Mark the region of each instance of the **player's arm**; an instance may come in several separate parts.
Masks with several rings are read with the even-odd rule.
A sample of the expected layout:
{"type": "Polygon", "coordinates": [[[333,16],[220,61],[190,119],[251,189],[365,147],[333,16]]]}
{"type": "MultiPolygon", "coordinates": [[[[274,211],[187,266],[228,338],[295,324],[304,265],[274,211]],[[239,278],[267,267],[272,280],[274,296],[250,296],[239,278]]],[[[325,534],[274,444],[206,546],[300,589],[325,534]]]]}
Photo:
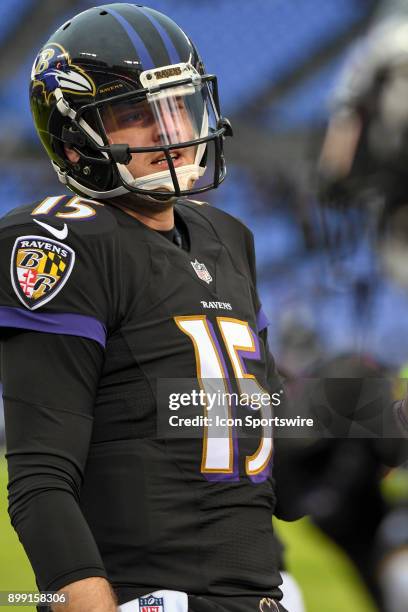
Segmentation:
{"type": "Polygon", "coordinates": [[[257,320],[257,331],[264,350],[266,366],[266,377],[270,387],[273,392],[278,391],[282,389],[282,381],[277,368],[275,360],[272,355],[269,347],[267,335],[267,330],[269,323],[268,319],[264,311],[258,294],[257,287],[256,260],[253,234],[245,227],[244,242],[246,249],[246,255],[248,266],[249,276],[253,297],[257,320]]]}
{"type": "Polygon", "coordinates": [[[64,608],[65,612],[108,612],[116,608],[103,563],[93,536],[79,506],[80,492],[92,429],[95,395],[104,357],[104,350],[98,343],[81,337],[26,331],[8,331],[1,344],[1,371],[4,397],[7,455],[9,478],[9,512],[12,524],[29,557],[40,590],[55,591],[61,589],[69,594],[70,602],[64,608]]]}
{"type": "Polygon", "coordinates": [[[103,578],[92,577],[77,581],[61,589],[61,592],[65,594],[69,603],[55,604],[52,608],[52,612],[116,612],[117,608],[115,601],[115,597],[109,582],[103,578]]]}
{"type": "Polygon", "coordinates": [[[110,592],[105,569],[93,536],[80,508],[80,493],[91,436],[95,398],[104,359],[107,329],[115,324],[116,308],[114,301],[119,294],[112,268],[115,261],[115,228],[102,207],[96,207],[88,224],[70,223],[63,242],[54,239],[50,226],[61,227],[50,215],[45,220],[47,225],[44,229],[33,221],[33,213],[27,208],[3,219],[0,223],[0,322],[1,362],[5,410],[7,457],[9,473],[9,515],[32,565],[39,589],[55,591],[69,586],[73,601],[64,612],[81,612],[86,599],[86,611],[111,612],[113,599],[110,592]],[[96,590],[106,599],[101,606],[96,590]],[[95,592],[95,604],[91,599],[89,589],[95,592]]]}
{"type": "MultiPolygon", "coordinates": [[[[273,513],[280,519],[291,521],[298,519],[301,515],[292,503],[292,490],[287,477],[287,468],[289,461],[298,451],[298,440],[290,440],[286,438],[278,438],[274,437],[273,475],[275,483],[275,492],[278,499],[273,513]]],[[[284,387],[274,359],[269,348],[267,328],[269,323],[262,309],[256,286],[256,267],[254,241],[252,233],[246,230],[244,242],[246,246],[247,260],[249,267],[249,279],[252,284],[252,288],[257,316],[257,329],[260,342],[263,347],[263,352],[265,356],[266,378],[271,391],[276,392],[284,387]]],[[[274,408],[275,416],[288,416],[286,412],[287,406],[285,396],[281,395],[281,405],[274,408]]]]}

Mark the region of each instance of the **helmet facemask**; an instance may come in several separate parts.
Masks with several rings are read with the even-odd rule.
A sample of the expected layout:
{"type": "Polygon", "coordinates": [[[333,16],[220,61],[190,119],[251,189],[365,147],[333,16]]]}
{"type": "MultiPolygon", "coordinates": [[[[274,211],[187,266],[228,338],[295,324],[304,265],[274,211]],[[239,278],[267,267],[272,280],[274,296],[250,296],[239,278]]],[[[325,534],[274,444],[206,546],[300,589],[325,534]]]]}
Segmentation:
{"type": "MultiPolygon", "coordinates": [[[[202,192],[218,186],[225,176],[225,168],[222,146],[223,137],[230,134],[229,124],[220,117],[216,81],[215,77],[207,75],[201,77],[191,64],[180,64],[143,72],[140,76],[140,81],[144,88],[85,105],[71,115],[73,126],[87,140],[88,150],[90,146],[114,167],[118,188],[102,193],[82,189],[86,194],[95,197],[110,197],[130,192],[163,200],[202,192]]],[[[92,171],[92,158],[84,152],[84,147],[77,146],[76,150],[92,171]]],[[[68,178],[67,182],[77,188],[82,187],[68,178]]]]}

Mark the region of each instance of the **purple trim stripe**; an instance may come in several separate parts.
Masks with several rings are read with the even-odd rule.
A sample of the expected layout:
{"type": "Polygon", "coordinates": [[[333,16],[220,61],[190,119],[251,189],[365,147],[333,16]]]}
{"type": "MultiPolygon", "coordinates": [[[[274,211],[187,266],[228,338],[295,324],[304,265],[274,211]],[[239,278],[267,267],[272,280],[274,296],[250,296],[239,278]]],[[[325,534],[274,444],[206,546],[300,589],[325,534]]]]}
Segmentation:
{"type": "MultiPolygon", "coordinates": [[[[260,345],[258,336],[250,326],[249,328],[255,347],[255,351],[237,350],[237,354],[240,361],[243,372],[247,375],[248,371],[244,359],[253,360],[261,360],[260,345]]],[[[255,483],[260,483],[265,481],[270,476],[272,467],[271,468],[273,453],[272,453],[270,458],[263,470],[256,474],[249,475],[250,480],[255,483]]],[[[262,310],[257,314],[264,318],[261,320],[266,320],[266,324],[259,331],[269,324],[268,320],[262,310]]]]}
{"type": "Polygon", "coordinates": [[[249,327],[250,332],[255,346],[255,351],[237,350],[237,354],[240,361],[243,372],[247,375],[248,371],[246,365],[243,359],[256,360],[260,360],[261,356],[260,351],[260,346],[257,334],[253,331],[251,327],[249,327]]]}
{"type": "Polygon", "coordinates": [[[20,308],[12,307],[0,306],[0,327],[5,327],[25,329],[47,333],[62,334],[84,337],[96,341],[104,348],[106,344],[106,328],[100,321],[92,317],[78,314],[64,313],[34,312],[20,308]]]}
{"type": "Polygon", "coordinates": [[[268,318],[265,313],[261,307],[257,315],[257,326],[258,332],[259,332],[266,328],[270,323],[268,318]]]}
{"type": "MultiPolygon", "coordinates": [[[[232,429],[233,451],[233,468],[231,473],[204,473],[205,478],[209,481],[213,482],[230,481],[239,481],[239,475],[237,459],[238,457],[238,440],[235,427],[232,429]]],[[[214,327],[211,321],[207,320],[208,328],[213,341],[216,347],[225,375],[225,379],[229,393],[233,393],[233,390],[227,367],[221,347],[215,332],[214,327]]],[[[236,406],[232,402],[231,409],[231,415],[234,419],[236,415],[236,406]]]]}
{"type": "Polygon", "coordinates": [[[153,60],[149,52],[140,36],[127,20],[119,13],[115,10],[111,8],[105,6],[104,9],[110,14],[118,21],[125,31],[129,39],[132,43],[139,57],[142,64],[143,70],[151,69],[155,67],[153,60]]]}
{"type": "Polygon", "coordinates": [[[214,327],[211,321],[207,320],[208,329],[209,329],[212,340],[215,345],[225,374],[228,390],[232,393],[232,389],[229,377],[228,369],[226,363],[223,352],[217,337],[215,333],[214,327]]]}
{"type": "Polygon", "coordinates": [[[166,31],[159,22],[158,20],[157,20],[145,10],[141,7],[137,7],[140,12],[149,20],[159,33],[161,37],[170,59],[171,64],[176,64],[181,62],[181,58],[174,45],[173,42],[166,31]]]}

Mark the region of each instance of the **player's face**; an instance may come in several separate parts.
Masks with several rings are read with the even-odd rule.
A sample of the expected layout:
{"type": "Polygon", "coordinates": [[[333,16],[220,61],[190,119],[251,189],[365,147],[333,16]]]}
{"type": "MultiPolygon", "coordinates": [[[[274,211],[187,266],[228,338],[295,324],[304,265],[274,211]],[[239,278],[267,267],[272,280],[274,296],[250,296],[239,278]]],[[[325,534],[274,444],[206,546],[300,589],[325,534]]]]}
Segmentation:
{"type": "MultiPolygon", "coordinates": [[[[102,119],[110,144],[127,144],[131,147],[154,147],[185,142],[194,139],[196,135],[191,118],[184,100],[182,96],[164,99],[161,103],[159,111],[147,101],[116,103],[105,108],[102,113],[102,119]]],[[[127,167],[135,179],[158,172],[168,170],[169,166],[163,153],[158,151],[133,154],[131,161],[127,167]]],[[[196,147],[172,149],[171,154],[173,162],[175,168],[194,163],[196,147]]]]}

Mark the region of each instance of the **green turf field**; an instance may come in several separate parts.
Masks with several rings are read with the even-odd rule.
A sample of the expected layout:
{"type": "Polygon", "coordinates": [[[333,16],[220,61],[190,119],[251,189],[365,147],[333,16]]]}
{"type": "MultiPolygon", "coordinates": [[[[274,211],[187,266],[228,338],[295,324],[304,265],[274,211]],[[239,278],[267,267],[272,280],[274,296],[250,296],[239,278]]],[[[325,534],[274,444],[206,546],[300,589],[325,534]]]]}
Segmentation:
{"type": "MultiPolygon", "coordinates": [[[[325,537],[312,526],[308,520],[304,519],[291,524],[276,521],[276,528],[287,546],[286,558],[289,568],[301,584],[307,605],[307,612],[375,612],[375,609],[348,561],[325,537]]],[[[7,478],[5,461],[2,452],[0,458],[0,591],[36,590],[33,574],[23,549],[9,523],[6,507],[6,482],[7,478]]],[[[0,608],[12,612],[36,612],[34,607],[0,606],[0,608]]]]}
{"type": "Polygon", "coordinates": [[[360,581],[353,567],[343,553],[306,518],[292,523],[286,523],[274,520],[275,527],[287,547],[285,557],[288,568],[297,579],[302,588],[307,612],[372,612],[377,611],[368,593],[360,581]]]}
{"type": "MultiPolygon", "coordinates": [[[[7,513],[6,488],[7,478],[6,463],[4,457],[4,450],[0,455],[0,591],[37,591],[33,574],[23,549],[16,535],[9,522],[9,518],[7,513]]],[[[16,612],[21,612],[25,611],[35,612],[35,606],[0,606],[0,609],[16,612]]]]}

